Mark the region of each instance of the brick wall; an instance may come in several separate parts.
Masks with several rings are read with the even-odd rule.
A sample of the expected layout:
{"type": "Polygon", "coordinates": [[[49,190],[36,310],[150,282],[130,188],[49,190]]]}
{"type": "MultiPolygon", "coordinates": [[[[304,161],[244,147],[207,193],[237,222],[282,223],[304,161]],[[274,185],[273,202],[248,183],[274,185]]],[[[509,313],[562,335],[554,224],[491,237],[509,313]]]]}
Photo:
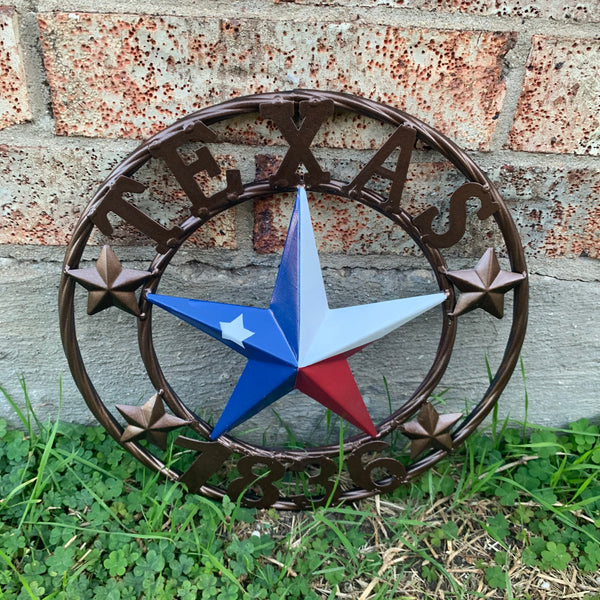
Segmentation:
{"type": "Polygon", "coordinates": [[[594,1],[484,1],[329,1],[263,2],[199,2],[164,8],[151,3],[114,3],[103,13],[77,2],[59,11],[46,1],[33,13],[30,4],[0,7],[0,66],[2,70],[0,105],[0,166],[7,193],[2,195],[1,243],[62,245],[84,202],[75,191],[89,191],[130,146],[126,141],[143,139],[190,111],[239,95],[298,87],[348,91],[402,108],[441,130],[473,153],[499,183],[525,233],[530,256],[600,256],[599,162],[600,146],[600,5],[594,1]],[[36,177],[23,176],[35,164],[36,177]]]}
{"type": "MultiPolygon", "coordinates": [[[[600,334],[592,313],[599,299],[600,215],[600,2],[593,0],[253,0],[159,2],[21,0],[0,8],[0,259],[6,309],[0,321],[15,349],[0,350],[0,384],[10,386],[15,371],[26,371],[48,354],[35,346],[41,337],[51,348],[44,377],[57,379],[56,371],[67,372],[55,349],[54,315],[48,310],[68,235],[97,185],[140,141],[188,112],[238,95],[296,88],[317,88],[354,93],[397,106],[441,130],[465,148],[490,175],[508,203],[522,233],[534,285],[549,285],[550,297],[532,299],[534,320],[529,336],[531,378],[539,383],[539,394],[550,404],[556,363],[538,347],[549,343],[561,351],[565,393],[583,403],[585,414],[597,414],[598,369],[600,334]],[[14,324],[22,307],[9,300],[23,283],[32,288],[46,331],[34,330],[27,344],[14,324]],[[574,340],[556,332],[580,327],[574,340]]],[[[280,247],[283,217],[261,203],[253,210],[225,216],[206,230],[197,245],[223,252],[268,253],[280,247]]],[[[349,122],[338,134],[321,142],[334,147],[370,148],[370,141],[349,122]]],[[[352,251],[358,243],[350,234],[341,245],[323,245],[324,252],[352,251]]],[[[424,161],[424,180],[444,179],[438,165],[424,161]]],[[[555,422],[577,416],[577,407],[558,409],[555,422]]],[[[40,402],[50,396],[30,375],[40,402]]]]}

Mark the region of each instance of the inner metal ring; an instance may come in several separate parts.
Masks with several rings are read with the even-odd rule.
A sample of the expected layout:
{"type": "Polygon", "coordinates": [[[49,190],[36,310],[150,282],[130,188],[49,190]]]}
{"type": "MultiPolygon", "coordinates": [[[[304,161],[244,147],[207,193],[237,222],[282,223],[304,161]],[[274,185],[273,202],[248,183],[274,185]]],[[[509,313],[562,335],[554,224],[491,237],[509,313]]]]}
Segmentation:
{"type": "MultiPolygon", "coordinates": [[[[410,215],[403,210],[393,213],[387,212],[384,207],[385,199],[373,191],[354,199],[386,216],[402,228],[421,249],[436,276],[440,290],[448,292],[448,297],[442,306],[442,330],[433,364],[423,381],[409,399],[386,419],[377,425],[378,437],[386,436],[420,407],[434,391],[444,373],[451,356],[456,330],[456,320],[448,315],[454,303],[454,291],[444,274],[446,265],[440,251],[423,243],[410,215]]],[[[184,419],[193,419],[192,427],[207,439],[213,429],[188,408],[169,383],[160,366],[152,339],[152,306],[146,299],[146,293],[156,293],[162,276],[181,245],[164,254],[157,254],[150,269],[157,275],[145,289],[140,302],[141,311],[146,317],[139,320],[138,333],[140,352],[150,378],[155,388],[163,390],[166,402],[176,415],[184,419]]],[[[281,461],[313,456],[338,456],[339,448],[338,444],[306,449],[281,451],[248,443],[228,435],[221,435],[218,442],[235,452],[274,457],[281,461]]],[[[274,194],[268,182],[264,181],[245,186],[242,202],[274,194]]],[[[309,189],[309,191],[327,193],[348,199],[348,194],[343,190],[344,182],[332,180],[328,184],[309,189]]],[[[359,434],[344,440],[344,450],[350,452],[373,438],[365,434],[359,434]]],[[[185,232],[182,243],[201,226],[202,222],[192,222],[183,228],[185,232]]],[[[281,192],[294,190],[290,188],[281,192]]]]}

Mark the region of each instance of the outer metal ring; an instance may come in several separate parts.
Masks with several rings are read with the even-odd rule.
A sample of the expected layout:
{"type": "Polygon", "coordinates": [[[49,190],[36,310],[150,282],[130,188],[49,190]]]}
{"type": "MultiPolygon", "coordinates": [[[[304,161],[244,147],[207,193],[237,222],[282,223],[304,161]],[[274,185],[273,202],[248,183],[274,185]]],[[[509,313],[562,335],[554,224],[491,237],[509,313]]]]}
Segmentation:
{"type": "MultiPolygon", "coordinates": [[[[98,395],[83,363],[76,334],[74,311],[74,283],[65,270],[77,268],[94,227],[89,217],[110,186],[121,176],[131,177],[152,158],[149,149],[151,145],[169,138],[200,121],[209,126],[244,114],[258,113],[261,104],[286,100],[332,100],[336,109],[353,112],[385,123],[414,127],[418,139],[450,161],[467,179],[485,186],[498,209],[493,216],[504,238],[512,270],[521,273],[526,273],[524,253],[516,228],[500,195],[489,179],[462,150],[444,136],[421,121],[397,109],[369,100],[340,93],[302,90],[298,91],[250,96],[231,100],[199,111],[184,118],[143,143],[111,173],[96,193],[82,215],[67,249],[59,292],[59,308],[61,335],[74,380],[92,412],[112,436],[148,467],[161,471],[171,479],[177,479],[180,473],[168,467],[157,457],[137,442],[119,442],[123,429],[98,395]]],[[[453,443],[456,448],[470,435],[492,409],[514,370],[524,338],[528,311],[528,282],[526,278],[514,291],[512,323],[508,341],[502,361],[482,399],[453,433],[453,443]]],[[[456,319],[448,316],[454,300],[452,296],[443,305],[442,333],[433,365],[421,384],[408,401],[387,419],[378,425],[379,438],[383,438],[408,419],[429,397],[442,377],[451,355],[456,329],[456,319]]],[[[139,321],[139,337],[140,351],[150,378],[156,389],[165,389],[165,401],[179,417],[194,419],[193,427],[203,436],[209,432],[208,426],[188,409],[168,383],[161,370],[152,345],[151,308],[142,294],[141,309],[148,317],[139,321]]],[[[226,205],[197,217],[189,217],[181,226],[185,233],[179,244],[162,254],[157,254],[149,270],[158,274],[147,289],[154,291],[158,285],[160,277],[183,241],[217,213],[248,200],[289,190],[289,188],[273,188],[266,180],[246,184],[242,193],[226,205]]],[[[403,228],[422,250],[436,275],[440,289],[452,289],[444,275],[444,261],[439,251],[422,240],[409,214],[400,209],[393,212],[386,208],[385,198],[365,189],[356,200],[378,211],[403,228]]],[[[296,459],[308,456],[336,456],[339,452],[339,446],[330,446],[294,452],[253,446],[229,436],[222,436],[221,443],[235,452],[283,460],[296,459]]],[[[447,452],[437,450],[414,462],[407,468],[407,481],[436,464],[447,452]]],[[[333,180],[311,189],[315,191],[346,197],[342,186],[347,182],[333,180]]],[[[373,495],[373,490],[355,489],[342,493],[340,500],[354,500],[373,495]]],[[[344,450],[349,452],[372,440],[368,436],[359,435],[344,442],[344,450]]],[[[210,497],[221,498],[226,492],[220,488],[207,485],[201,491],[210,497]]],[[[292,503],[282,500],[273,505],[278,508],[298,508],[292,503]]]]}

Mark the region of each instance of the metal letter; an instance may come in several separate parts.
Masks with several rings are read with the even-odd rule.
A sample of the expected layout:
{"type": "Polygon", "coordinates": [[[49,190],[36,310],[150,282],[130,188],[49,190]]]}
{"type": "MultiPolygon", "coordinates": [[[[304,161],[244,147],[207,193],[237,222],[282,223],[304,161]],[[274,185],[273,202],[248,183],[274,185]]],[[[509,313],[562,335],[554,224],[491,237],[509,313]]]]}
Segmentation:
{"type": "Polygon", "coordinates": [[[430,207],[414,218],[413,222],[420,231],[425,242],[436,248],[448,248],[460,241],[466,231],[466,203],[470,198],[475,197],[481,201],[481,207],[477,213],[480,220],[485,220],[498,211],[498,205],[494,202],[486,188],[480,184],[473,182],[468,182],[459,187],[451,196],[450,203],[449,230],[442,234],[436,234],[431,227],[433,220],[439,213],[437,207],[430,207]]]}
{"type": "Polygon", "coordinates": [[[399,126],[393,134],[377,152],[351,183],[344,187],[350,198],[357,199],[368,181],[375,175],[391,180],[392,184],[386,206],[393,212],[399,208],[404,185],[416,137],[416,131],[410,127],[399,126]],[[400,151],[395,170],[386,169],[383,164],[397,147],[400,151]]]}
{"type": "Polygon", "coordinates": [[[177,239],[184,232],[177,226],[168,229],[158,223],[132,204],[126,201],[122,196],[125,192],[140,193],[146,190],[146,186],[126,176],[120,176],[109,188],[98,204],[90,211],[89,218],[100,230],[106,236],[112,236],[113,229],[107,217],[108,212],[113,212],[135,227],[156,242],[156,251],[162,253],[167,252],[168,248],[176,245],[177,239]]]}
{"type": "Polygon", "coordinates": [[[202,146],[194,152],[198,159],[187,165],[177,150],[182,144],[190,142],[200,142],[204,143],[216,141],[217,134],[202,122],[199,121],[192,125],[188,125],[178,136],[161,140],[157,140],[149,145],[149,150],[152,156],[163,159],[192,203],[192,215],[198,216],[201,209],[225,196],[230,201],[242,192],[241,176],[238,170],[226,170],[227,188],[209,198],[204,194],[195,178],[196,173],[204,171],[211,177],[216,177],[221,173],[221,169],[215,160],[207,146],[202,146]]]}
{"type": "Polygon", "coordinates": [[[330,182],[330,173],[322,170],[310,149],[310,145],[325,119],[333,115],[334,103],[330,100],[315,101],[311,100],[299,102],[299,114],[303,119],[299,128],[295,125],[294,118],[296,103],[292,101],[284,101],[260,105],[260,113],[262,117],[271,119],[275,123],[290,146],[277,172],[269,178],[271,185],[283,187],[294,186],[301,182],[296,170],[302,162],[308,171],[305,177],[305,183],[310,186],[330,182]]]}

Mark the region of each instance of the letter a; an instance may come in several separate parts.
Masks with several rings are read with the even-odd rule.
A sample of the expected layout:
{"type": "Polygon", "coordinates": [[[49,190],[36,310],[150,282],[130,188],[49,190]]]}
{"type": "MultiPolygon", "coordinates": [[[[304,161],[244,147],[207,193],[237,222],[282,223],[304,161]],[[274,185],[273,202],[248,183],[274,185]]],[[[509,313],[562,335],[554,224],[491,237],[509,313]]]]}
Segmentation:
{"type": "Polygon", "coordinates": [[[367,183],[375,174],[392,181],[387,205],[393,211],[399,208],[410,160],[416,137],[416,130],[400,125],[391,136],[353,180],[350,184],[344,187],[350,198],[357,199],[367,183]],[[390,170],[382,165],[397,147],[400,151],[395,170],[390,170]]]}

